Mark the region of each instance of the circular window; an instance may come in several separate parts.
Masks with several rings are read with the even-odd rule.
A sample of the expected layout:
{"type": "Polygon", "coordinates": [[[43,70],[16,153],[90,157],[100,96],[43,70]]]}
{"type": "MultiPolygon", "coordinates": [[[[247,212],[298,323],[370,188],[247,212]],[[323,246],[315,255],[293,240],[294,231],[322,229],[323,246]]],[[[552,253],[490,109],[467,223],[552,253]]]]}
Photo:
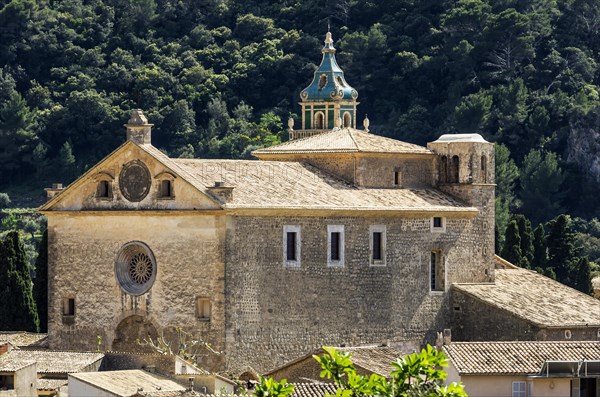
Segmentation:
{"type": "Polygon", "coordinates": [[[148,169],[142,161],[134,160],[124,165],[124,166],[119,175],[119,187],[124,197],[131,202],[138,202],[145,198],[150,189],[151,183],[151,177],[148,169]]]}
{"type": "Polygon", "coordinates": [[[126,293],[137,296],[145,293],[150,289],[155,279],[157,267],[155,258],[152,252],[148,246],[140,242],[131,242],[124,245],[119,252],[116,259],[115,268],[115,273],[120,286],[126,293]]]}

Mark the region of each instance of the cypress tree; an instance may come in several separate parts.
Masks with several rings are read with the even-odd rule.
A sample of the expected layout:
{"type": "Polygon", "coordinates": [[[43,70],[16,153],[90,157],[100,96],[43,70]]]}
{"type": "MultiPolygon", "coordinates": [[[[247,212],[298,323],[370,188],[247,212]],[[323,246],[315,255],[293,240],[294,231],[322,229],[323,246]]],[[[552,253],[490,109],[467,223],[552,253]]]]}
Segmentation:
{"type": "Polygon", "coordinates": [[[547,264],[548,247],[547,246],[545,229],[543,224],[539,224],[534,233],[534,238],[533,245],[534,249],[533,260],[531,267],[538,267],[544,269],[546,268],[547,264]]]}
{"type": "Polygon", "coordinates": [[[525,216],[519,214],[514,217],[517,223],[521,240],[521,245],[520,243],[522,259],[523,267],[530,268],[534,258],[534,243],[533,245],[534,238],[531,223],[525,216]]]}
{"type": "Polygon", "coordinates": [[[47,320],[48,302],[47,289],[48,277],[47,270],[48,272],[47,261],[47,247],[48,233],[46,229],[44,233],[38,249],[38,255],[35,266],[36,274],[33,286],[33,291],[39,317],[40,329],[41,332],[47,332],[47,320]]]}
{"type": "Polygon", "coordinates": [[[521,245],[521,241],[518,228],[517,222],[514,220],[509,223],[506,230],[504,247],[503,247],[501,256],[508,261],[516,265],[520,265],[522,261],[521,245]]]}
{"type": "Polygon", "coordinates": [[[570,216],[562,214],[558,216],[548,223],[548,234],[547,238],[548,252],[548,266],[554,269],[558,281],[567,285],[574,287],[576,275],[573,271],[578,260],[578,250],[575,233],[572,228],[570,216]]]}
{"type": "Polygon", "coordinates": [[[582,257],[577,263],[577,270],[575,284],[575,288],[582,292],[586,294],[591,294],[593,290],[591,280],[591,272],[590,263],[587,257],[582,257]]]}
{"type": "Polygon", "coordinates": [[[39,320],[35,303],[32,292],[32,283],[29,271],[29,267],[24,249],[17,232],[13,231],[8,233],[0,245],[0,302],[3,302],[0,306],[0,330],[17,330],[39,332],[39,320]]]}

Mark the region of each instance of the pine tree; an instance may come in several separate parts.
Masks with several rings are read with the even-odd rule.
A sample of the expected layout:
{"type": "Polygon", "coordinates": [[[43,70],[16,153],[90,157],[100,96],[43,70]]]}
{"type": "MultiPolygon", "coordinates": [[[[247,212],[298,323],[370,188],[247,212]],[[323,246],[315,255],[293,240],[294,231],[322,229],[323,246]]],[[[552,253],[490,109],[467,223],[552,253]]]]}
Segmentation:
{"type": "Polygon", "coordinates": [[[590,263],[587,257],[582,257],[577,263],[575,286],[575,288],[582,292],[586,294],[591,294],[593,290],[591,280],[591,272],[590,263]]]}
{"type": "Polygon", "coordinates": [[[48,297],[47,292],[48,292],[47,288],[48,278],[47,255],[48,233],[46,229],[44,233],[38,249],[38,255],[35,266],[36,274],[33,287],[33,292],[39,316],[40,328],[40,332],[47,332],[48,297]]]}
{"type": "Polygon", "coordinates": [[[560,282],[570,286],[574,286],[576,274],[572,274],[575,267],[575,263],[579,260],[578,255],[579,251],[576,240],[576,236],[571,225],[571,220],[569,216],[564,214],[558,216],[548,223],[548,234],[547,238],[548,254],[548,262],[547,267],[553,268],[556,273],[557,280],[560,282]]]}
{"type": "Polygon", "coordinates": [[[525,216],[519,214],[514,217],[517,223],[521,240],[521,250],[523,267],[530,268],[533,261],[534,255],[534,247],[533,242],[534,238],[531,223],[525,216]]]}
{"type": "Polygon", "coordinates": [[[32,284],[26,255],[22,244],[16,231],[8,233],[4,239],[0,244],[0,302],[3,302],[0,306],[0,330],[21,330],[26,331],[39,332],[39,320],[35,303],[32,293],[32,284]]]}
{"type": "Polygon", "coordinates": [[[502,250],[501,256],[508,261],[516,265],[520,265],[522,262],[521,241],[518,228],[517,222],[513,219],[508,225],[506,230],[504,246],[502,250]]]}
{"type": "Polygon", "coordinates": [[[533,260],[531,267],[537,267],[545,269],[547,265],[548,248],[547,246],[545,229],[543,224],[539,224],[534,233],[534,238],[533,245],[534,249],[533,260]]]}

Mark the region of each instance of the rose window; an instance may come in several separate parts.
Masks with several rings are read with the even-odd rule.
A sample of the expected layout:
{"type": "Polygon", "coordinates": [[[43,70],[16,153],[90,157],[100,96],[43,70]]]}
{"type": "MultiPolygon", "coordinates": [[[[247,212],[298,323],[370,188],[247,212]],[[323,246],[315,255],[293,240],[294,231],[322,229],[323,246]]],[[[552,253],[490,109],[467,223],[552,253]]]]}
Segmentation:
{"type": "Polygon", "coordinates": [[[152,252],[146,244],[139,242],[131,242],[124,245],[118,253],[115,265],[115,270],[116,276],[121,288],[127,293],[134,295],[140,295],[148,291],[151,287],[156,276],[156,261],[152,252]]]}

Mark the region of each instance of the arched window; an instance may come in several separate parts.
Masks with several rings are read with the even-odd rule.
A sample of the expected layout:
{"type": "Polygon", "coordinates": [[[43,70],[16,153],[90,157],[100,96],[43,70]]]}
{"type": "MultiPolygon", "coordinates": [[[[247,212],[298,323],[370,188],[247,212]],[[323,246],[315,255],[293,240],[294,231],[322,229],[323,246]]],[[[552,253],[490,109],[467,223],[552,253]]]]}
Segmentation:
{"type": "Polygon", "coordinates": [[[439,182],[442,183],[447,183],[448,181],[448,160],[447,156],[442,156],[441,159],[440,167],[439,172],[439,182]]]}
{"type": "Polygon", "coordinates": [[[319,80],[318,87],[319,90],[323,89],[327,83],[328,79],[326,75],[324,74],[322,74],[319,80]]]}
{"type": "Polygon", "coordinates": [[[483,183],[487,183],[487,159],[485,155],[482,155],[481,158],[481,182],[483,183]]]}
{"type": "Polygon", "coordinates": [[[351,116],[349,112],[345,112],[343,116],[343,126],[346,127],[351,127],[351,116]]]}
{"type": "Polygon", "coordinates": [[[323,129],[324,127],[324,116],[323,112],[317,112],[316,114],[315,112],[314,123],[314,129],[323,129]]]}
{"type": "Polygon", "coordinates": [[[343,87],[345,87],[344,81],[342,80],[341,76],[337,76],[336,81],[337,79],[338,84],[343,87]]]}
{"type": "Polygon", "coordinates": [[[448,182],[453,183],[458,183],[459,181],[459,157],[455,155],[455,156],[452,157],[449,172],[449,178],[448,182]]]}

